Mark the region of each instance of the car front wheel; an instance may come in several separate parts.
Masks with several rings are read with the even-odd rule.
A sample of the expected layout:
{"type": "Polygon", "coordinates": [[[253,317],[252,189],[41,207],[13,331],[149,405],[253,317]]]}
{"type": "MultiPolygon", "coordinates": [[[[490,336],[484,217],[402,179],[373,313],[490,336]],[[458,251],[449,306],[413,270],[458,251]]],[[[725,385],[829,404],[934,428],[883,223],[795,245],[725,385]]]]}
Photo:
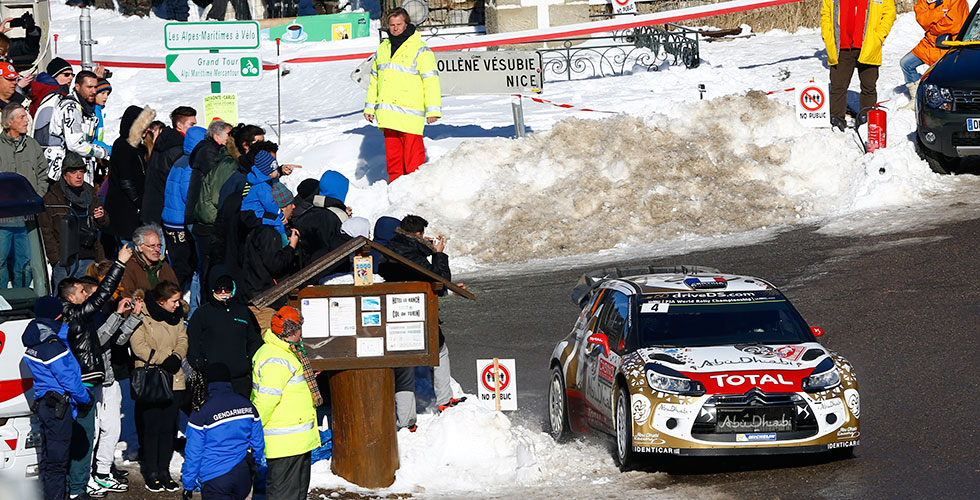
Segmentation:
{"type": "Polygon", "coordinates": [[[551,381],[549,388],[549,418],[551,430],[549,434],[557,441],[561,441],[569,436],[569,432],[568,413],[564,379],[560,366],[556,366],[553,370],[551,381]]]}
{"type": "Polygon", "coordinates": [[[615,456],[617,464],[622,471],[627,471],[634,467],[636,459],[636,455],[633,451],[632,446],[632,424],[631,401],[629,392],[626,387],[620,386],[617,392],[615,408],[616,450],[615,456]]]}
{"type": "Polygon", "coordinates": [[[950,157],[938,152],[935,152],[927,148],[916,135],[916,151],[920,157],[925,161],[934,172],[944,175],[954,173],[959,166],[960,162],[960,158],[956,157],[950,157]]]}

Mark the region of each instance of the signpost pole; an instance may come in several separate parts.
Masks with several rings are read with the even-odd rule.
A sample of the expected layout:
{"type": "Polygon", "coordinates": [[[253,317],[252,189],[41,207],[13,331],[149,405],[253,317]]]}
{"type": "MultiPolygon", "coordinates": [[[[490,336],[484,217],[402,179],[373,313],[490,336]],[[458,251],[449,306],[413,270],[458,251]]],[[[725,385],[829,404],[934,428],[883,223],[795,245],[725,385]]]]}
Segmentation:
{"type": "Polygon", "coordinates": [[[496,411],[501,412],[500,389],[500,381],[499,360],[497,357],[493,358],[494,368],[494,376],[495,398],[496,411]]]}
{"type": "Polygon", "coordinates": [[[92,38],[91,25],[91,21],[90,6],[83,7],[79,18],[80,28],[80,34],[79,41],[81,53],[81,63],[82,69],[92,71],[95,67],[93,60],[92,46],[96,43],[92,38]]]}
{"type": "Polygon", "coordinates": [[[282,142],[281,133],[281,67],[280,48],[281,38],[276,38],[277,57],[276,61],[277,81],[277,136],[280,143],[282,142]]]}
{"type": "Polygon", "coordinates": [[[519,93],[512,96],[512,106],[515,128],[515,133],[517,138],[522,138],[526,136],[526,131],[524,121],[523,112],[522,97],[519,93]]]}
{"type": "MultiPolygon", "coordinates": [[[[221,85],[220,81],[212,81],[211,84],[211,92],[212,94],[216,94],[221,93],[221,85]]],[[[216,54],[220,51],[213,49],[209,51],[209,52],[213,54],[216,54]]]]}

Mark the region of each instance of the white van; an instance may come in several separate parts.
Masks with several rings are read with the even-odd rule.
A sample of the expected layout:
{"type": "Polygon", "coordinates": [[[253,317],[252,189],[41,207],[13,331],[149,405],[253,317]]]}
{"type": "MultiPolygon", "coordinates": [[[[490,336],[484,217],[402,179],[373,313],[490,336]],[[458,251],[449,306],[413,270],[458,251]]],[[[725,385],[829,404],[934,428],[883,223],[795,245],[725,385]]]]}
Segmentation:
{"type": "Polygon", "coordinates": [[[10,480],[21,480],[37,476],[41,437],[38,420],[32,415],[29,405],[34,400],[32,375],[23,361],[24,347],[22,343],[23,332],[33,317],[33,307],[37,298],[50,293],[48,269],[36,216],[43,210],[43,201],[25,178],[13,172],[1,172],[0,177],[0,269],[0,482],[8,484],[10,480]]]}

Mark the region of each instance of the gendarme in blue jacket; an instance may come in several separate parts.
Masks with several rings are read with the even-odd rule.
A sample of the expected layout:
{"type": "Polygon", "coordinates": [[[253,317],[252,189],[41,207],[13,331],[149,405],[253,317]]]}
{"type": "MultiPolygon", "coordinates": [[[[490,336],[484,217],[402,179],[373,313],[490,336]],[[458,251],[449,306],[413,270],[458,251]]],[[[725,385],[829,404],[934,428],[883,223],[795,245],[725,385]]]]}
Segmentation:
{"type": "Polygon", "coordinates": [[[188,221],[187,198],[192,171],[190,167],[190,155],[193,150],[204,138],[206,134],[206,129],[199,127],[192,127],[187,130],[183,146],[183,155],[174,163],[167,177],[164,193],[164,204],[161,216],[164,227],[173,230],[184,230],[188,221]]]}
{"type": "Polygon", "coordinates": [[[52,391],[62,395],[70,395],[73,420],[77,416],[77,405],[82,404],[89,404],[92,400],[81,379],[81,372],[78,363],[67,346],[68,326],[60,321],[44,318],[39,318],[29,322],[21,339],[26,349],[24,359],[33,376],[35,398],[40,399],[47,393],[52,391]]]}
{"type": "Polygon", "coordinates": [[[182,483],[185,490],[194,490],[195,486],[228,473],[245,458],[249,447],[253,452],[253,456],[258,464],[264,460],[264,436],[259,414],[249,400],[234,392],[230,382],[213,382],[208,385],[209,397],[201,409],[192,413],[189,418],[186,430],[185,458],[182,468],[182,483]]]}

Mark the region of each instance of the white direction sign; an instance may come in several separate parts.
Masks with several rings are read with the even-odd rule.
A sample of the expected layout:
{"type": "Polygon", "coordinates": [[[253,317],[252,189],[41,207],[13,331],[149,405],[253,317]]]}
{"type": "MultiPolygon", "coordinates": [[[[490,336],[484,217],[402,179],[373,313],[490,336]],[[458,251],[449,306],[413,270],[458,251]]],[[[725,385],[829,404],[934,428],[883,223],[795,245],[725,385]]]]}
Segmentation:
{"type": "MultiPolygon", "coordinates": [[[[540,91],[544,84],[540,55],[533,51],[516,51],[503,50],[480,52],[456,51],[435,52],[441,95],[504,94],[515,94],[540,91]]],[[[366,90],[370,81],[369,77],[374,59],[373,54],[350,75],[356,83],[366,90]]]]}
{"type": "Polygon", "coordinates": [[[168,54],[166,58],[167,78],[168,82],[182,82],[260,80],[262,71],[260,52],[252,52],[191,53],[168,54]]]}
{"type": "Polygon", "coordinates": [[[799,122],[804,125],[812,127],[830,127],[829,104],[829,90],[827,84],[817,84],[812,82],[802,85],[796,86],[796,109],[799,122]]]}
{"type": "Polygon", "coordinates": [[[477,360],[477,375],[478,399],[481,404],[492,409],[496,409],[496,393],[499,386],[500,402],[500,409],[504,411],[517,411],[517,403],[516,363],[514,359],[498,359],[496,370],[493,359],[477,360]]]}
{"type": "Polygon", "coordinates": [[[255,21],[231,21],[229,22],[195,22],[167,23],[164,30],[165,38],[165,47],[169,50],[213,50],[256,49],[260,47],[259,30],[259,24],[255,21]]]}

